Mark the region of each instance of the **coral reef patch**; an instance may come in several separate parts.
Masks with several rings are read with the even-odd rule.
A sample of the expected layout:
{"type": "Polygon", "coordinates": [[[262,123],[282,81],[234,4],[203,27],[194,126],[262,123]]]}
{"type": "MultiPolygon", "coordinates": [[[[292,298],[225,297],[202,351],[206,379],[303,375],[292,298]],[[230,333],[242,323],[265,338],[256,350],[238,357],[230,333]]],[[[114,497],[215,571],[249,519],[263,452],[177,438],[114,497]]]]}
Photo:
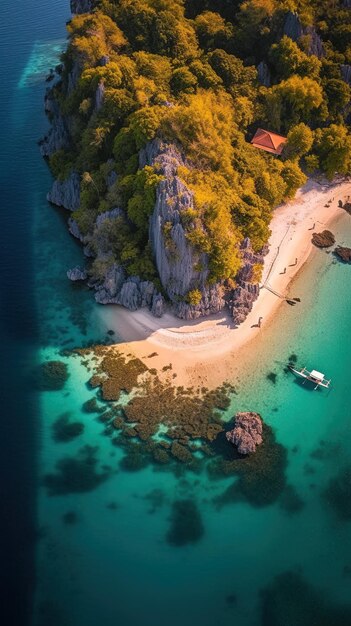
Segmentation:
{"type": "Polygon", "coordinates": [[[72,440],[82,434],[84,430],[84,424],[78,421],[74,422],[70,422],[69,413],[64,413],[55,421],[52,427],[54,441],[61,443],[68,442],[72,440]]]}
{"type": "Polygon", "coordinates": [[[41,391],[55,391],[63,389],[65,383],[69,377],[67,364],[61,361],[47,361],[40,364],[36,369],[34,373],[34,380],[36,388],[41,391]]]}
{"type": "Polygon", "coordinates": [[[43,484],[46,488],[49,496],[59,496],[74,493],[82,493],[92,491],[102,483],[107,480],[109,476],[109,471],[97,472],[96,466],[98,462],[96,456],[98,448],[87,445],[80,449],[77,457],[65,457],[57,461],[56,466],[56,472],[46,474],[43,479],[43,484]]]}
{"type": "Polygon", "coordinates": [[[270,505],[277,501],[286,487],[287,452],[285,447],[276,441],[273,429],[263,422],[263,442],[257,449],[255,454],[243,456],[238,453],[233,457],[233,448],[230,449],[231,456],[229,456],[226,442],[222,433],[212,445],[212,449],[219,455],[208,463],[209,474],[214,479],[226,476],[237,476],[237,480],[233,483],[221,494],[214,499],[215,505],[219,507],[241,500],[245,500],[255,507],[262,507],[270,505]]]}

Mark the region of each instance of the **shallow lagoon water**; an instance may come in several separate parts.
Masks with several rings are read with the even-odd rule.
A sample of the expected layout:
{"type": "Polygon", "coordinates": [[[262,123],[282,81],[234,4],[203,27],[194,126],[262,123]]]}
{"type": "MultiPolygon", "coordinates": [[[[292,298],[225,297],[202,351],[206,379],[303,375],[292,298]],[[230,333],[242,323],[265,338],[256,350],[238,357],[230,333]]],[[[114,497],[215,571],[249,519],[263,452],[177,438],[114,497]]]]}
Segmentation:
{"type": "MultiPolygon", "coordinates": [[[[26,402],[13,406],[15,418],[25,420],[15,441],[27,449],[18,466],[19,478],[34,474],[27,490],[26,507],[30,520],[35,517],[39,531],[34,552],[29,550],[27,576],[33,576],[30,560],[36,564],[36,583],[31,625],[92,626],[102,621],[107,625],[148,626],[189,624],[255,626],[274,622],[262,614],[260,592],[280,573],[293,570],[314,587],[322,589],[327,602],[341,604],[349,602],[351,559],[350,522],[341,521],[323,494],[328,481],[350,461],[350,422],[348,370],[351,342],[349,329],[350,293],[350,268],[335,261],[331,255],[318,251],[292,287],[292,296],[301,296],[301,303],[294,307],[283,306],[276,320],[267,328],[263,325],[252,363],[243,363],[243,374],[234,382],[238,395],[234,396],[228,418],[237,410],[256,409],[275,430],[278,441],[288,448],[287,479],[303,502],[303,508],[290,514],[277,503],[260,509],[241,501],[218,508],[213,501],[234,479],[210,480],[206,472],[199,474],[185,472],[182,476],[150,467],[136,473],[121,471],[119,462],[124,453],[112,443],[97,415],[82,412],[82,404],[94,395],[86,384],[90,374],[77,358],[66,357],[70,376],[62,391],[31,393],[26,402]],[[42,484],[43,476],[55,470],[56,462],[66,456],[77,458],[80,449],[87,445],[94,446],[98,473],[108,473],[107,479],[91,491],[50,497],[42,484]],[[190,498],[197,504],[205,532],[197,543],[176,547],[167,542],[173,501],[190,498]],[[296,353],[299,364],[319,368],[334,380],[332,392],[311,392],[283,370],[290,354],[296,353]],[[68,411],[72,420],[84,423],[84,433],[69,443],[54,442],[52,426],[58,417],[68,411]],[[266,377],[273,371],[278,376],[275,383],[266,377]]],[[[19,361],[23,366],[23,386],[33,365],[42,360],[59,358],[59,350],[109,338],[90,292],[66,280],[66,269],[82,261],[82,251],[66,231],[66,215],[48,206],[45,197],[51,178],[35,144],[46,127],[42,102],[45,86],[39,79],[43,66],[38,40],[53,65],[68,13],[66,3],[38,1],[24,13],[20,3],[5,1],[1,8],[6,36],[2,50],[15,30],[17,53],[6,71],[11,78],[1,98],[11,124],[4,131],[7,149],[2,162],[2,179],[6,193],[7,254],[4,267],[17,272],[21,293],[13,291],[11,312],[5,320],[5,346],[12,340],[16,361],[9,396],[16,395],[19,361]],[[23,175],[21,188],[17,184],[19,166],[23,175]],[[16,214],[16,239],[10,239],[16,214]]],[[[351,243],[351,219],[343,215],[334,229],[339,243],[351,243]]],[[[286,619],[294,619],[292,606],[285,605],[286,619]]],[[[4,455],[3,462],[11,466],[11,459],[4,455]]]]}

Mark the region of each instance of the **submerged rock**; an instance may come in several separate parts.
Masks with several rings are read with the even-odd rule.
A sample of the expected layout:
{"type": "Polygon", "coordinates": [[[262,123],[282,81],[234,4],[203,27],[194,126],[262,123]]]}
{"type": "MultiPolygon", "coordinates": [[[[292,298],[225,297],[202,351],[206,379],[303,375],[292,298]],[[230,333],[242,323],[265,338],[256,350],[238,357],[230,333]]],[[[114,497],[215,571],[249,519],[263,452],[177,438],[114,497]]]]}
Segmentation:
{"type": "Polygon", "coordinates": [[[67,277],[72,281],[82,281],[87,279],[87,273],[85,269],[82,269],[78,266],[75,267],[67,271],[67,277]]]}
{"type": "Polygon", "coordinates": [[[320,233],[313,233],[312,238],[312,243],[316,246],[321,248],[325,248],[330,247],[335,244],[335,236],[330,231],[326,230],[325,230],[320,233]]]}
{"type": "Polygon", "coordinates": [[[226,433],[227,440],[236,446],[239,453],[245,455],[256,452],[256,447],[262,443],[262,421],[259,414],[252,412],[242,412],[236,414],[234,428],[230,431],[226,433]]]}
{"type": "Polygon", "coordinates": [[[351,263],[351,248],[339,246],[337,246],[334,251],[335,253],[340,259],[346,263],[351,263]]]}

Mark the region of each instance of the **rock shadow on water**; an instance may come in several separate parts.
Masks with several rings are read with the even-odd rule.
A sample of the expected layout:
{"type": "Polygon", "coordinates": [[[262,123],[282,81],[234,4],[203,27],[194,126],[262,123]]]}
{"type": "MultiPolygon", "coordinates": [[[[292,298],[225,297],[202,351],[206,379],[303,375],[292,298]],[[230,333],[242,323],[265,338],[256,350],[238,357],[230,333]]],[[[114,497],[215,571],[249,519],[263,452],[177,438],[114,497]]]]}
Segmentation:
{"type": "Polygon", "coordinates": [[[224,432],[220,434],[212,445],[218,456],[209,462],[207,467],[210,477],[215,479],[227,476],[237,476],[236,481],[229,486],[223,493],[213,499],[218,509],[224,505],[244,500],[254,507],[263,507],[275,503],[280,497],[286,487],[287,449],[276,441],[275,433],[271,427],[263,422],[263,443],[257,448],[255,453],[243,456],[239,454],[233,446],[228,446],[224,432]]]}
{"type": "Polygon", "coordinates": [[[43,477],[43,484],[46,488],[49,496],[58,496],[75,493],[85,493],[93,490],[109,478],[111,472],[96,472],[98,461],[96,456],[98,448],[87,445],[80,449],[76,457],[65,457],[57,461],[56,466],[56,472],[47,474],[43,477]]]}
{"type": "Polygon", "coordinates": [[[344,468],[333,478],[331,478],[326,488],[322,494],[325,502],[331,507],[341,521],[351,521],[351,465],[349,465],[344,468]]]}
{"type": "Polygon", "coordinates": [[[64,413],[55,421],[52,427],[53,434],[52,435],[55,442],[60,443],[64,443],[69,442],[81,435],[84,431],[84,424],[78,421],[74,422],[70,422],[69,413],[64,413]]]}
{"type": "Polygon", "coordinates": [[[325,593],[316,589],[298,573],[293,571],[288,571],[277,576],[272,583],[261,591],[261,605],[260,609],[261,617],[260,626],[351,626],[351,605],[343,607],[333,604],[326,599],[325,593]]]}
{"type": "Polygon", "coordinates": [[[202,537],[204,533],[204,528],[200,512],[195,502],[191,499],[183,499],[181,500],[175,500],[172,505],[170,521],[170,527],[166,536],[167,542],[174,547],[181,547],[190,544],[197,543],[202,537]]]}

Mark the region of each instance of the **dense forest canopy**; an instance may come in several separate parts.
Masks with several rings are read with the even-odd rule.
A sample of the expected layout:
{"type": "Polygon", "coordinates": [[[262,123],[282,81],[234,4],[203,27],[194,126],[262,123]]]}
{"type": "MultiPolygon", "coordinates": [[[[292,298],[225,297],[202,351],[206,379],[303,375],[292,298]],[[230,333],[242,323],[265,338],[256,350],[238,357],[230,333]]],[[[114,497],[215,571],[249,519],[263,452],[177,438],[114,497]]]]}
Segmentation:
{"type": "MultiPolygon", "coordinates": [[[[119,220],[106,234],[112,259],[122,263],[129,273],[157,281],[148,234],[149,218],[153,211],[160,175],[154,167],[139,168],[139,150],[157,136],[180,147],[186,158],[186,165],[179,168],[178,175],[194,193],[194,210],[185,212],[183,222],[190,243],[209,254],[212,281],[234,278],[239,266],[238,243],[248,235],[257,251],[267,242],[272,209],[285,199],[292,198],[308,175],[320,171],[330,178],[349,173],[351,161],[351,139],[349,131],[351,89],[351,2],[331,0],[97,0],[92,13],[75,16],[68,24],[69,44],[63,58],[62,80],[55,88],[62,112],[68,118],[72,141],[69,149],[60,150],[51,156],[50,164],[55,175],[63,180],[73,168],[81,174],[81,205],[74,215],[83,233],[91,232],[98,214],[117,206],[125,210],[128,221],[119,220]],[[259,126],[289,137],[283,155],[279,158],[256,149],[248,143],[259,126]],[[113,168],[118,178],[111,187],[107,185],[108,174],[113,168]],[[71,79],[79,67],[79,80],[71,79]]],[[[99,260],[91,268],[96,275],[104,271],[99,260]]]]}

